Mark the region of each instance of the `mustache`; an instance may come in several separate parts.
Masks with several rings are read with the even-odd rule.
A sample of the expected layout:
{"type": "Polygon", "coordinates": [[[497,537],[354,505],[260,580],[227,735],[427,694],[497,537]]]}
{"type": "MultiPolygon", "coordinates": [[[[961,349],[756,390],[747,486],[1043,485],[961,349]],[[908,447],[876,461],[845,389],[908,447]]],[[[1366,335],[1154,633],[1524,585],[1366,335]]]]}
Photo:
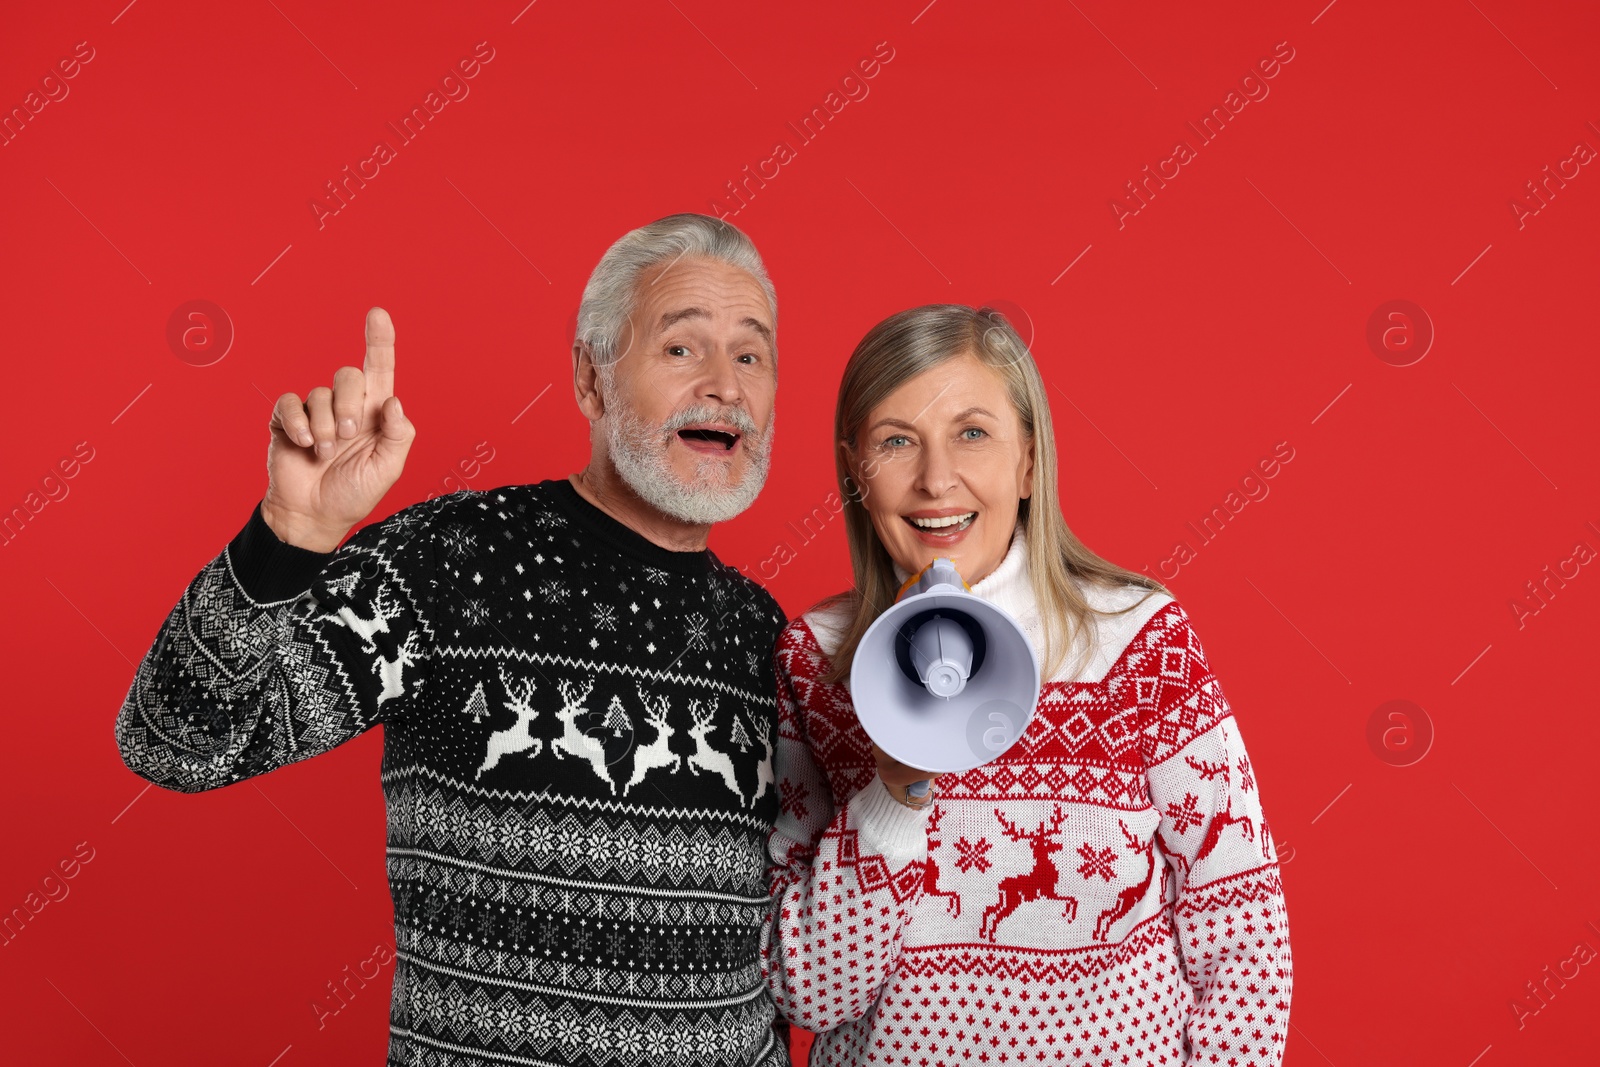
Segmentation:
{"type": "Polygon", "coordinates": [[[722,407],[706,404],[697,404],[674,413],[661,423],[660,429],[663,436],[671,437],[681,430],[692,425],[710,422],[722,422],[732,426],[744,436],[759,439],[762,435],[754,421],[743,407],[722,407]]]}

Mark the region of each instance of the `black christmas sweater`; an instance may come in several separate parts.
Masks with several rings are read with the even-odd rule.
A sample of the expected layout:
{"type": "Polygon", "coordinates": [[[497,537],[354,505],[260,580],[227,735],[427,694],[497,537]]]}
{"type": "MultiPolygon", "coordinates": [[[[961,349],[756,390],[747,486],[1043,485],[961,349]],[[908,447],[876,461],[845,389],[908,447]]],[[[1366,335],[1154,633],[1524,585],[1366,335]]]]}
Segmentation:
{"type": "Polygon", "coordinates": [[[329,750],[382,723],[388,876],[397,933],[388,1063],[396,1065],[784,1065],[788,1054],[773,1038],[774,1008],[762,973],[760,938],[768,907],[765,847],[779,807],[772,772],[777,700],[771,654],[785,616],[767,592],[707,551],[677,552],[659,547],[584,500],[565,479],[451,494],[407,507],[359,531],[334,553],[316,553],[280,542],[256,509],[243,529],[190,583],[141,662],[115,723],[119,751],[134,773],[168,789],[192,792],[222,787],[329,750]]]}

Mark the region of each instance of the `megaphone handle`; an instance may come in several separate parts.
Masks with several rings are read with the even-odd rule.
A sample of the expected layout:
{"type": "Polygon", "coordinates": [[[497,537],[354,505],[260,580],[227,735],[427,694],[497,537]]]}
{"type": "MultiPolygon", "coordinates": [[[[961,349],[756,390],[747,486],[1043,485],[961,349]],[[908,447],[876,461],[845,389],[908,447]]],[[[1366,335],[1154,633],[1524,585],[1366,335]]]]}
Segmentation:
{"type": "Polygon", "coordinates": [[[917,810],[926,809],[932,802],[932,780],[921,780],[909,784],[905,787],[905,795],[903,799],[891,793],[898,802],[904,806],[917,810]]]}

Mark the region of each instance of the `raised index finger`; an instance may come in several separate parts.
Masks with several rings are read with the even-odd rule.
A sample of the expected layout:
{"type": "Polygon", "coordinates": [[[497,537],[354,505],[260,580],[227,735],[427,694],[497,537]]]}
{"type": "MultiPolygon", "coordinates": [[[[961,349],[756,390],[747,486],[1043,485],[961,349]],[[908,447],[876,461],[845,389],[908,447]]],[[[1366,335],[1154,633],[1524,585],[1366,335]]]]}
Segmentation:
{"type": "Polygon", "coordinates": [[[364,366],[366,402],[369,411],[378,408],[394,393],[395,351],[395,332],[389,314],[381,307],[373,307],[368,312],[365,325],[366,347],[364,366]]]}

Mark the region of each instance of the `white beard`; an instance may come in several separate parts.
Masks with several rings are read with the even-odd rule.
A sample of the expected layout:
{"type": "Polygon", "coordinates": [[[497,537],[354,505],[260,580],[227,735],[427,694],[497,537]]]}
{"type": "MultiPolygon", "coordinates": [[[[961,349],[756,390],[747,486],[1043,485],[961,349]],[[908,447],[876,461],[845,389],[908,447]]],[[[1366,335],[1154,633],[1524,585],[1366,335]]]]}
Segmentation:
{"type": "Polygon", "coordinates": [[[628,408],[619,406],[608,411],[606,432],[610,458],[624,482],[644,501],[665,514],[686,523],[707,524],[729,520],[750,507],[763,487],[769,466],[773,423],[750,450],[748,467],[741,481],[723,485],[723,462],[712,458],[698,464],[691,485],[680,482],[667,456],[671,440],[681,426],[722,418],[730,420],[742,433],[738,448],[757,438],[754,424],[740,408],[730,414],[717,408],[697,407],[675,414],[660,427],[649,427],[628,408]]]}

